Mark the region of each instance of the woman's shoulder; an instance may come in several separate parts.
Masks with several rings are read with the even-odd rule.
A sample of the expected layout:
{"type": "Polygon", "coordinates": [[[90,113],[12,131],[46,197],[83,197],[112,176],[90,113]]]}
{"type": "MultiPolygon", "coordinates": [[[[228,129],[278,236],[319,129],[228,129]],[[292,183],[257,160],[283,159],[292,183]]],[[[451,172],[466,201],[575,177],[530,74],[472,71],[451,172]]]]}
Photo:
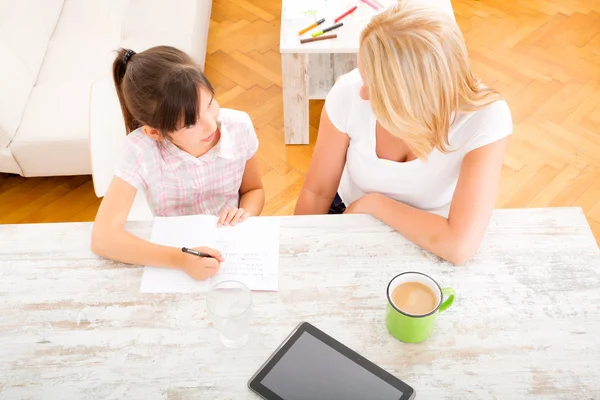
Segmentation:
{"type": "Polygon", "coordinates": [[[473,113],[476,121],[480,122],[484,121],[496,123],[501,122],[512,123],[511,111],[507,103],[504,99],[499,99],[489,104],[478,110],[473,113]]]}
{"type": "Polygon", "coordinates": [[[352,118],[357,117],[364,119],[360,107],[357,107],[358,102],[361,101],[360,94],[360,90],[363,83],[358,69],[355,69],[339,77],[335,84],[326,96],[325,107],[328,116],[332,123],[339,131],[347,133],[352,118]],[[360,115],[356,115],[357,111],[360,115]]]}
{"type": "Polygon", "coordinates": [[[360,74],[358,68],[354,68],[354,69],[340,76],[336,80],[336,84],[339,84],[343,86],[356,86],[360,87],[362,84],[362,79],[360,74]]]}
{"type": "Polygon", "coordinates": [[[451,140],[455,143],[466,145],[468,151],[496,141],[510,135],[513,130],[513,123],[510,109],[506,101],[502,99],[493,102],[476,111],[465,114],[457,119],[457,127],[454,131],[451,140]]]}
{"type": "Polygon", "coordinates": [[[512,118],[510,109],[507,103],[504,99],[500,99],[493,102],[476,111],[472,112],[469,119],[469,130],[474,133],[481,131],[481,133],[490,134],[500,131],[512,131],[512,118]]]}
{"type": "MultiPolygon", "coordinates": [[[[343,75],[339,76],[327,96],[327,98],[333,97],[337,100],[344,100],[342,94],[345,96],[355,96],[359,97],[359,91],[362,84],[362,79],[359,72],[357,68],[356,68],[351,71],[343,75]]],[[[345,99],[347,102],[348,98],[345,99]]]]}

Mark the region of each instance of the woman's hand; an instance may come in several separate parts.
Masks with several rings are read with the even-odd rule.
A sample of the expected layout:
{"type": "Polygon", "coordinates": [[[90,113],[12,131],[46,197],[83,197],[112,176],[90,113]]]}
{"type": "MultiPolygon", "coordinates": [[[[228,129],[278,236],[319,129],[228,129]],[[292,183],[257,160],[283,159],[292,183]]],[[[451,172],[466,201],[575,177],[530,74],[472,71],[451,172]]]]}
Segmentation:
{"type": "Polygon", "coordinates": [[[182,270],[194,280],[205,280],[215,275],[219,271],[221,262],[224,261],[220,252],[214,249],[206,247],[197,247],[192,249],[201,252],[206,253],[212,256],[212,258],[204,257],[198,257],[198,256],[182,252],[180,256],[177,265],[174,266],[182,270]]]}
{"type": "Polygon", "coordinates": [[[360,198],[355,201],[345,208],[344,214],[372,214],[372,209],[378,206],[378,199],[384,195],[377,193],[370,193],[372,194],[367,194],[360,198]]]}
{"type": "Polygon", "coordinates": [[[247,220],[251,215],[248,211],[246,211],[242,208],[234,208],[236,207],[228,209],[224,209],[220,212],[220,216],[218,221],[217,226],[235,225],[240,222],[247,220]]]}

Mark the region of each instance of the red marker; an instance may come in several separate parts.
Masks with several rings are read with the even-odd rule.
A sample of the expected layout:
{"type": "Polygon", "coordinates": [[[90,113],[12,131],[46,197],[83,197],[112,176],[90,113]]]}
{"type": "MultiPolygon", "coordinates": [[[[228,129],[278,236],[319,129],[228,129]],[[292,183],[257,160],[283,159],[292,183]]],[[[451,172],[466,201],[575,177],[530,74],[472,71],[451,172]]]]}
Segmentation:
{"type": "Polygon", "coordinates": [[[356,10],[357,8],[357,6],[354,6],[349,10],[345,12],[345,13],[338,17],[334,20],[334,23],[336,23],[340,20],[356,10]]]}

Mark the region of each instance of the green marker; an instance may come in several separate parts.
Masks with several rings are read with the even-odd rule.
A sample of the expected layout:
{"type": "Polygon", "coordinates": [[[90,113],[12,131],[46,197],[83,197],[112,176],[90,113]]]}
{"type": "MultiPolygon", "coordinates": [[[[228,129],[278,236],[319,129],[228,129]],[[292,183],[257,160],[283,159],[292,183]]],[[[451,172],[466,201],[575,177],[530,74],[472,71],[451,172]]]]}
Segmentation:
{"type": "Polygon", "coordinates": [[[341,22],[331,26],[320,31],[318,31],[312,34],[312,38],[317,37],[325,33],[338,28],[342,26],[344,24],[341,22]]]}

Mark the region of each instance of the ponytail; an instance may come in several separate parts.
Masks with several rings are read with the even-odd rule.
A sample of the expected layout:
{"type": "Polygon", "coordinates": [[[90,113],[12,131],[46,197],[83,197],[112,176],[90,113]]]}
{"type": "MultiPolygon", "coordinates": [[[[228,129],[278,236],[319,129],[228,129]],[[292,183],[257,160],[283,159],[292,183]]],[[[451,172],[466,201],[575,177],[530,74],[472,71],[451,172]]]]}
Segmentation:
{"type": "Polygon", "coordinates": [[[132,50],[122,48],[118,50],[117,56],[113,64],[113,78],[117,94],[125,123],[126,133],[128,134],[141,126],[135,120],[128,108],[124,97],[123,84],[127,68],[127,65],[131,58],[136,53],[132,50]]]}

